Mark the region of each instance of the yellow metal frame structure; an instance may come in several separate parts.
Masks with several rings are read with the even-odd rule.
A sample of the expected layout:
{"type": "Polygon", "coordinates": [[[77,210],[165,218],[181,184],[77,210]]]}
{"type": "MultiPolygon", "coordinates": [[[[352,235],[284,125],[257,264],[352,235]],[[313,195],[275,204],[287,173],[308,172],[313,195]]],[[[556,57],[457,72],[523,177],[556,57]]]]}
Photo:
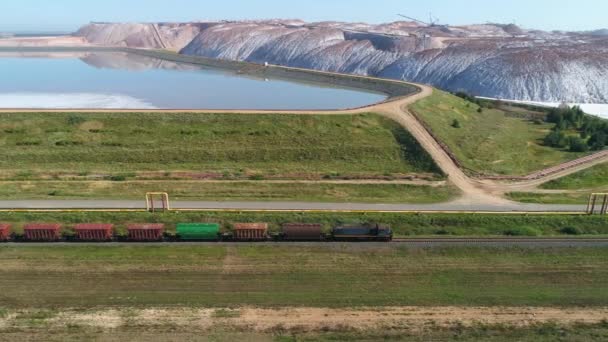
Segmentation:
{"type": "Polygon", "coordinates": [[[170,211],[171,209],[169,197],[169,194],[165,192],[148,192],[150,193],[146,193],[146,210],[149,212],[156,212],[157,208],[155,206],[155,199],[156,197],[160,197],[162,205],[163,206],[159,209],[162,211],[170,211]]]}
{"type": "Polygon", "coordinates": [[[608,212],[608,193],[594,193],[590,195],[590,197],[588,203],[586,213],[587,211],[587,214],[591,215],[596,213],[596,208],[598,204],[598,200],[600,200],[601,204],[601,205],[599,213],[601,215],[606,215],[608,212]]]}

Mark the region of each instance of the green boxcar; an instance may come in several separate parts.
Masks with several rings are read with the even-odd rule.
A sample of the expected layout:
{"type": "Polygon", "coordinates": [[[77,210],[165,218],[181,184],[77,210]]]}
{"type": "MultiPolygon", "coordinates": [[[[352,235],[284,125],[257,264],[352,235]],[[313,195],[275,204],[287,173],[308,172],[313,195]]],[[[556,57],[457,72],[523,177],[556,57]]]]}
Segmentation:
{"type": "Polygon", "coordinates": [[[215,241],[219,239],[220,224],[215,223],[181,223],[177,225],[177,235],[180,240],[211,240],[215,241]]]}

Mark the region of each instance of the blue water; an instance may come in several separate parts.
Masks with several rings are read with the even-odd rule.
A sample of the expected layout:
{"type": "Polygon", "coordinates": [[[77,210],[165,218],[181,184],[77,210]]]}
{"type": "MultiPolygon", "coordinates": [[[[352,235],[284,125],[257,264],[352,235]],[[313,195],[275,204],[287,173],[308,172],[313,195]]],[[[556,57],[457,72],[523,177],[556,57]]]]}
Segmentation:
{"type": "Polygon", "coordinates": [[[0,107],[5,108],[152,108],[175,109],[331,109],[358,107],[383,100],[385,95],[361,91],[271,79],[259,79],[241,76],[233,72],[217,69],[211,69],[122,53],[105,53],[44,53],[21,55],[0,53],[0,107]]]}

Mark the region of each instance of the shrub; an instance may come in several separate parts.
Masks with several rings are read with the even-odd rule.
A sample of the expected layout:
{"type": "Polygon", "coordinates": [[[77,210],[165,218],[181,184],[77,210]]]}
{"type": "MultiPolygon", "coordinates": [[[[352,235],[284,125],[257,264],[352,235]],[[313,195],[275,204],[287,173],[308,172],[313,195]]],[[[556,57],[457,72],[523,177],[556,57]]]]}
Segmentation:
{"type": "Polygon", "coordinates": [[[58,141],[54,144],[57,146],[76,146],[83,145],[83,143],[79,141],[75,141],[61,140],[62,141],[58,141]]]}
{"type": "Polygon", "coordinates": [[[539,232],[534,229],[527,227],[523,226],[519,226],[521,227],[518,227],[507,229],[503,231],[503,235],[508,236],[538,236],[539,232]]]}
{"type": "Polygon", "coordinates": [[[127,177],[124,175],[111,175],[113,176],[105,177],[106,181],[107,180],[118,182],[122,181],[126,181],[127,177]]]}
{"type": "Polygon", "coordinates": [[[589,147],[586,142],[582,139],[578,137],[570,137],[569,140],[569,151],[572,152],[585,152],[589,151],[589,147]]]}
{"type": "Polygon", "coordinates": [[[568,226],[570,227],[565,227],[561,229],[560,228],[560,233],[568,235],[581,235],[582,233],[580,229],[576,227],[574,227],[568,226]]]}
{"type": "Polygon", "coordinates": [[[16,146],[37,146],[41,145],[41,141],[23,141],[22,142],[18,142],[17,141],[16,146]]]}
{"type": "Polygon", "coordinates": [[[67,119],[68,124],[73,126],[81,124],[85,122],[86,120],[86,119],[80,116],[74,115],[69,115],[67,119]]]}
{"type": "Polygon", "coordinates": [[[559,130],[553,130],[552,132],[547,135],[544,139],[544,144],[551,147],[562,148],[566,147],[567,143],[568,143],[565,135],[559,130]]]}
{"type": "Polygon", "coordinates": [[[116,142],[102,142],[101,144],[102,146],[111,147],[122,147],[123,145],[122,143],[116,142]]]}
{"type": "Polygon", "coordinates": [[[459,121],[460,120],[454,119],[451,125],[454,128],[461,128],[461,125],[459,121]]]}
{"type": "Polygon", "coordinates": [[[606,145],[608,141],[608,136],[603,131],[599,131],[594,133],[593,133],[589,139],[587,145],[593,150],[599,150],[603,149],[606,145]]]}

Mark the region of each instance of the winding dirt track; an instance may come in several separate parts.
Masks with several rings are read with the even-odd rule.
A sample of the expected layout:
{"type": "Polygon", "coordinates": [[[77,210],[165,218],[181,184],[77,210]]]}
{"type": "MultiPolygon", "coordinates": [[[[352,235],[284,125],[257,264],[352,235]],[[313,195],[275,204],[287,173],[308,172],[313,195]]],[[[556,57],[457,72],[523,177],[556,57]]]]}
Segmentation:
{"type": "MultiPolygon", "coordinates": [[[[448,154],[409,110],[408,106],[433,94],[433,88],[426,85],[361,76],[360,78],[376,82],[392,82],[413,85],[421,90],[413,95],[399,97],[361,108],[338,110],[217,110],[182,109],[137,110],[131,109],[118,110],[112,109],[97,110],[85,109],[55,109],[51,110],[27,109],[0,109],[0,113],[24,113],[31,112],[64,113],[68,112],[121,113],[156,113],[245,114],[275,114],[298,115],[349,115],[373,112],[384,116],[397,122],[412,134],[447,176],[450,182],[460,189],[462,196],[456,200],[450,203],[458,205],[512,205],[516,203],[503,198],[503,194],[514,191],[535,191],[537,186],[548,181],[565,176],[604,162],[608,161],[608,154],[599,158],[592,159],[546,174],[539,170],[538,177],[532,180],[510,181],[500,181],[485,179],[474,179],[465,174],[455,163],[448,154]]],[[[342,74],[278,66],[269,67],[278,68],[290,70],[297,70],[326,75],[343,76],[342,74]]]]}

